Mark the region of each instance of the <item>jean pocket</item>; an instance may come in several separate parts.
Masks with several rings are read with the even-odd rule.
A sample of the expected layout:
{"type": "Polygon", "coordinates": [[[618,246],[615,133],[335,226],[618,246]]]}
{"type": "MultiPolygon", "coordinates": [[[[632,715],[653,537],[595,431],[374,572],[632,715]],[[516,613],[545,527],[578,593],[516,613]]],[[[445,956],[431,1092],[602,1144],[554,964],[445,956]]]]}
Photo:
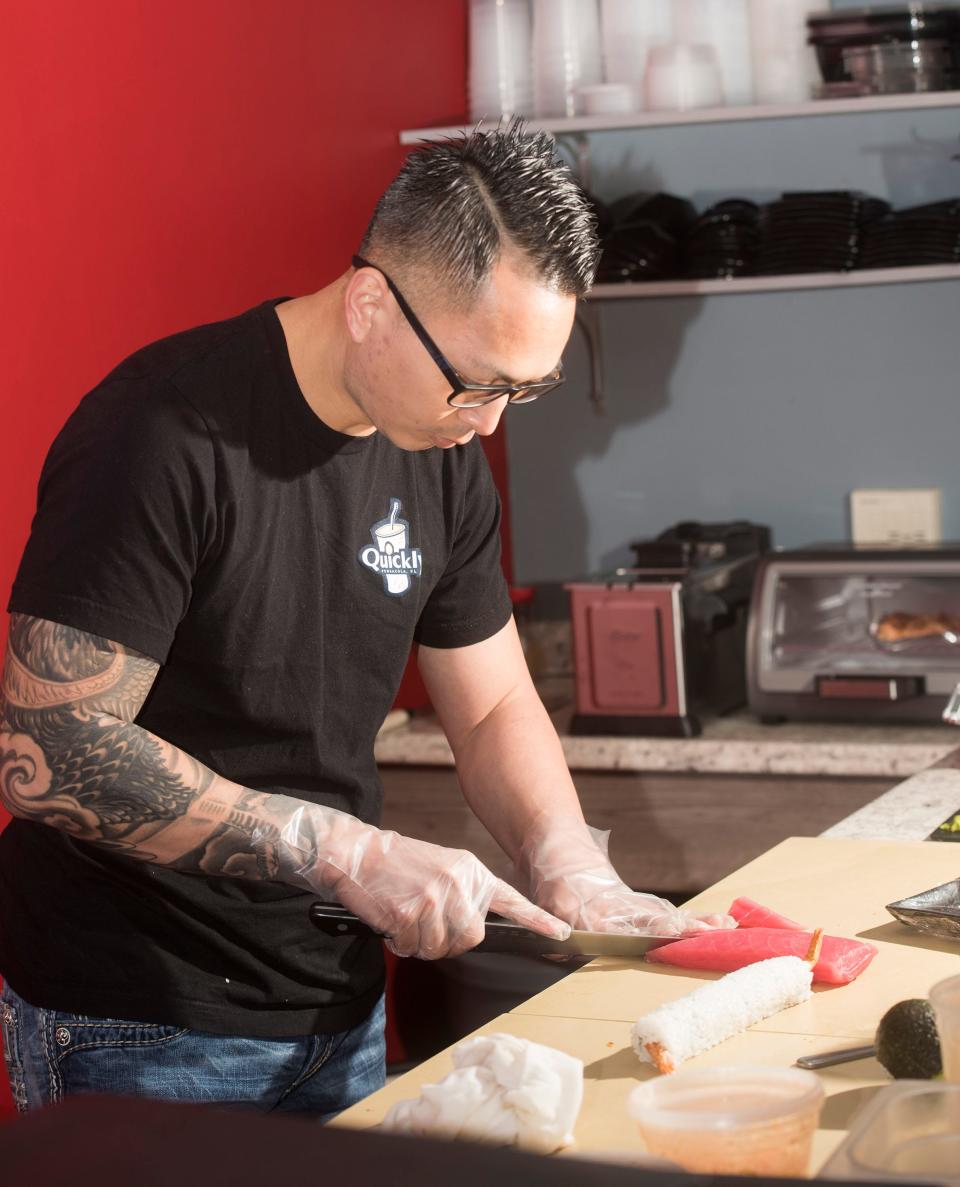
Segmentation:
{"type": "Polygon", "coordinates": [[[108,1018],[104,1019],[56,1012],[51,1015],[52,1034],[58,1060],[61,1064],[72,1056],[101,1048],[150,1048],[169,1043],[189,1032],[183,1026],[132,1021],[108,1018]]]}
{"type": "Polygon", "coordinates": [[[0,1024],[2,1035],[4,1061],[15,1106],[18,1112],[27,1112],[27,1098],[25,1072],[22,1052],[19,1013],[15,1005],[5,997],[0,1002],[0,1024]]]}
{"type": "Polygon", "coordinates": [[[164,1094],[163,1085],[174,1077],[177,1063],[176,1041],[189,1033],[188,1029],[180,1026],[112,1019],[97,1019],[56,1012],[51,1015],[47,1041],[55,1066],[56,1096],[91,1092],[135,1096],[155,1096],[164,1094]]]}

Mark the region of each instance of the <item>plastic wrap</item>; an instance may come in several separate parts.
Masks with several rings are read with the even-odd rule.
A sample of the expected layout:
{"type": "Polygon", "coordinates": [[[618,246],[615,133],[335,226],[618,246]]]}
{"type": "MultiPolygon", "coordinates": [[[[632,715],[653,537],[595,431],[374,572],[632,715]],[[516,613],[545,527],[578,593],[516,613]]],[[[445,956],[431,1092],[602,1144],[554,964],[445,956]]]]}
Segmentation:
{"type": "Polygon", "coordinates": [[[306,885],[328,897],[334,898],[387,938],[388,946],[398,955],[433,959],[461,954],[476,945],[484,937],[484,920],[490,910],[536,932],[565,939],[570,927],[532,903],[494,874],[468,851],[442,847],[369,825],[335,809],[312,805],[296,809],[280,832],[279,855],[289,881],[306,885]]]}
{"type": "Polygon", "coordinates": [[[534,830],[522,851],[518,872],[521,881],[536,902],[576,928],[584,930],[652,933],[665,936],[677,936],[737,925],[733,919],[725,915],[696,916],[653,894],[634,891],[622,881],[608,858],[608,832],[592,829],[576,819],[543,822],[542,827],[534,830]]]}

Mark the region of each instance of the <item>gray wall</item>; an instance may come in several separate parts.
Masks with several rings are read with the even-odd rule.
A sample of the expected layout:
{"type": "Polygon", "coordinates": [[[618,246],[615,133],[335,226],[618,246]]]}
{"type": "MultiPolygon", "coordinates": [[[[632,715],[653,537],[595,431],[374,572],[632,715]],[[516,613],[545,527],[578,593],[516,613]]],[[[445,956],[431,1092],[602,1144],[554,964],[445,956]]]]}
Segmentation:
{"type": "MultiPolygon", "coordinates": [[[[606,373],[607,414],[600,418],[589,408],[587,355],[577,330],[567,353],[568,383],[561,394],[508,410],[508,439],[516,580],[523,582],[555,581],[629,562],[629,541],[652,535],[680,519],[748,518],[771,525],[775,543],[785,546],[848,536],[848,491],[859,486],[938,486],[942,490],[945,537],[960,538],[960,472],[957,465],[960,399],[960,281],[701,298],[617,300],[600,303],[606,373]]],[[[960,194],[960,108],[953,110],[864,114],[593,134],[590,187],[605,201],[636,191],[664,190],[692,197],[699,209],[732,194],[765,199],[789,189],[861,189],[903,206],[960,194]]]]}

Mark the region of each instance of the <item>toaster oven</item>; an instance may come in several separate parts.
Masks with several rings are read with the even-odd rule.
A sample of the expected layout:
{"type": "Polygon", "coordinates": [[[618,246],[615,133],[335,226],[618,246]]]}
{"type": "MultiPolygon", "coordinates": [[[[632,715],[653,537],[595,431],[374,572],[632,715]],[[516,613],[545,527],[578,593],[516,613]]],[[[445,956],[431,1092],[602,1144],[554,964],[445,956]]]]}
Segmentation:
{"type": "Polygon", "coordinates": [[[754,585],[747,635],[747,679],[749,708],[764,722],[799,720],[939,721],[946,702],[960,680],[960,543],[940,545],[896,546],[836,544],[769,553],[760,559],[754,585]]]}

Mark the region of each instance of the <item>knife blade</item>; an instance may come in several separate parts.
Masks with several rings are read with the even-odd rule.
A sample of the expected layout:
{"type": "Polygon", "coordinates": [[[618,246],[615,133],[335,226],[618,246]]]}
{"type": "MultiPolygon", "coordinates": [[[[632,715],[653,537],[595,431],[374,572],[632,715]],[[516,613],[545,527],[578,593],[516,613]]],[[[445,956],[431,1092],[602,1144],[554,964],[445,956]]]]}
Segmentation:
{"type": "MultiPolygon", "coordinates": [[[[563,955],[577,957],[615,956],[639,959],[650,949],[671,942],[673,938],[649,934],[606,933],[574,930],[566,940],[549,938],[505,920],[488,916],[485,926],[485,937],[472,952],[529,955],[563,955]]],[[[334,938],[365,937],[375,933],[370,926],[341,906],[316,902],[309,909],[310,919],[323,933],[334,938]]]]}

